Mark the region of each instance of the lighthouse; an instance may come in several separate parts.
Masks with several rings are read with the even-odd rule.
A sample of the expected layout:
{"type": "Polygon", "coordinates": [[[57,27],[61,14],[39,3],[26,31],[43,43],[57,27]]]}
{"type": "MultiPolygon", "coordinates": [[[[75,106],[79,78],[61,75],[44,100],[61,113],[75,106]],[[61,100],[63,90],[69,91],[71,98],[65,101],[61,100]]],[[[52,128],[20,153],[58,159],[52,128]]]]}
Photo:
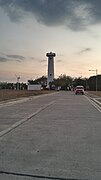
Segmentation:
{"type": "Polygon", "coordinates": [[[49,83],[53,81],[54,79],[54,57],[57,55],[55,53],[51,52],[50,53],[46,53],[46,55],[48,58],[48,71],[47,84],[48,88],[49,87],[49,83]]]}

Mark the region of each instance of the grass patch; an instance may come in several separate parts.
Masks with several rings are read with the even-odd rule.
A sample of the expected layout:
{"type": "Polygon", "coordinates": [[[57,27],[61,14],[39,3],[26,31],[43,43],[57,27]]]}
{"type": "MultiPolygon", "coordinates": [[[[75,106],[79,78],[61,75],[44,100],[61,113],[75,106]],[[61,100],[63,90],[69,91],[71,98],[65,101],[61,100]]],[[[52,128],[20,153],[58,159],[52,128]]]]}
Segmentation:
{"type": "Polygon", "coordinates": [[[21,90],[8,90],[4,89],[6,90],[0,90],[0,101],[14,100],[15,99],[26,97],[34,96],[46,94],[53,93],[54,91],[47,90],[35,91],[21,90]]]}
{"type": "Polygon", "coordinates": [[[101,91],[88,91],[88,95],[93,98],[101,98],[101,91]]]}

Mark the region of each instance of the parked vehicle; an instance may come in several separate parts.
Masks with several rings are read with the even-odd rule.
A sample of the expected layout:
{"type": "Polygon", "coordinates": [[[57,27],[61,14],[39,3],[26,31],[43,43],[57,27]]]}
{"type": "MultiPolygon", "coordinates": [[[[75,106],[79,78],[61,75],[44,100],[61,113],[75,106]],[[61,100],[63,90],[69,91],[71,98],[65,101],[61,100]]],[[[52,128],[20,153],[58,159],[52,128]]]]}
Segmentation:
{"type": "Polygon", "coordinates": [[[79,85],[77,87],[76,85],[75,92],[76,96],[77,94],[81,94],[84,95],[84,87],[79,85]]]}

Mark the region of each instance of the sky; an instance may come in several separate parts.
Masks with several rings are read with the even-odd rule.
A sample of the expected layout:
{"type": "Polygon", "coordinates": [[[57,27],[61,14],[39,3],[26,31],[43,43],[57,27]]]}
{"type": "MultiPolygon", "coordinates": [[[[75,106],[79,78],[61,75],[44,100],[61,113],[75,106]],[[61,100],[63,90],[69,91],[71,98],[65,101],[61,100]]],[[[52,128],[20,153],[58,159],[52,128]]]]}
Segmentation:
{"type": "Polygon", "coordinates": [[[46,53],[51,52],[51,51],[56,53],[56,56],[54,60],[55,78],[56,78],[62,74],[73,77],[89,77],[95,75],[97,70],[98,74],[101,74],[101,0],[0,0],[0,82],[16,82],[17,76],[20,76],[20,82],[26,82],[30,79],[34,79],[38,78],[42,76],[47,76],[48,62],[46,55],[46,53]]]}

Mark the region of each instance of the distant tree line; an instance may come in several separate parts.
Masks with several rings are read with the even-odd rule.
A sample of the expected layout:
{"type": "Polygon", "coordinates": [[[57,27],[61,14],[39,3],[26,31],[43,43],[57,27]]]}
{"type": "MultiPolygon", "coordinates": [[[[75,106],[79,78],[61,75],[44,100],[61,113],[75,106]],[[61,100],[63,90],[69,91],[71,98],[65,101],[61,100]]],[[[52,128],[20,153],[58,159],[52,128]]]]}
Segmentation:
{"type": "MultiPolygon", "coordinates": [[[[85,89],[86,90],[90,90],[95,91],[96,89],[96,77],[97,79],[97,90],[100,91],[101,91],[101,75],[97,75],[97,78],[96,76],[92,76],[88,78],[84,78],[80,77],[76,78],[71,77],[64,74],[62,75],[61,75],[57,78],[55,78],[53,82],[50,83],[50,89],[55,89],[59,87],[61,87],[61,90],[71,90],[71,89],[76,87],[78,85],[83,85],[85,89]]],[[[17,88],[22,90],[27,89],[27,84],[25,83],[14,83],[0,82],[0,89],[17,89],[17,88]]],[[[28,80],[28,84],[41,84],[41,87],[42,85],[43,89],[46,89],[47,87],[47,77],[45,76],[41,76],[43,77],[40,77],[34,80],[28,80]]]]}
{"type": "MultiPolygon", "coordinates": [[[[100,91],[101,91],[101,75],[97,75],[97,78],[96,76],[92,76],[88,78],[81,78],[83,77],[74,78],[70,76],[68,76],[64,74],[62,75],[61,75],[57,78],[55,78],[53,82],[50,83],[50,89],[55,89],[53,88],[61,87],[61,90],[71,90],[71,88],[75,88],[78,85],[83,85],[85,89],[86,90],[95,91],[96,89],[96,77],[97,79],[97,90],[100,91]]],[[[41,84],[43,88],[46,88],[47,84],[47,78],[44,76],[43,76],[39,78],[34,80],[28,80],[28,84],[41,84]]]]}
{"type": "Polygon", "coordinates": [[[42,84],[40,85],[44,88],[46,88],[47,84],[47,77],[45,76],[41,76],[43,77],[40,77],[34,80],[28,80],[28,84],[42,84]]]}
{"type": "Polygon", "coordinates": [[[22,90],[27,89],[27,87],[26,83],[12,83],[4,82],[0,82],[0,89],[9,89],[16,90],[17,89],[22,90]]]}

